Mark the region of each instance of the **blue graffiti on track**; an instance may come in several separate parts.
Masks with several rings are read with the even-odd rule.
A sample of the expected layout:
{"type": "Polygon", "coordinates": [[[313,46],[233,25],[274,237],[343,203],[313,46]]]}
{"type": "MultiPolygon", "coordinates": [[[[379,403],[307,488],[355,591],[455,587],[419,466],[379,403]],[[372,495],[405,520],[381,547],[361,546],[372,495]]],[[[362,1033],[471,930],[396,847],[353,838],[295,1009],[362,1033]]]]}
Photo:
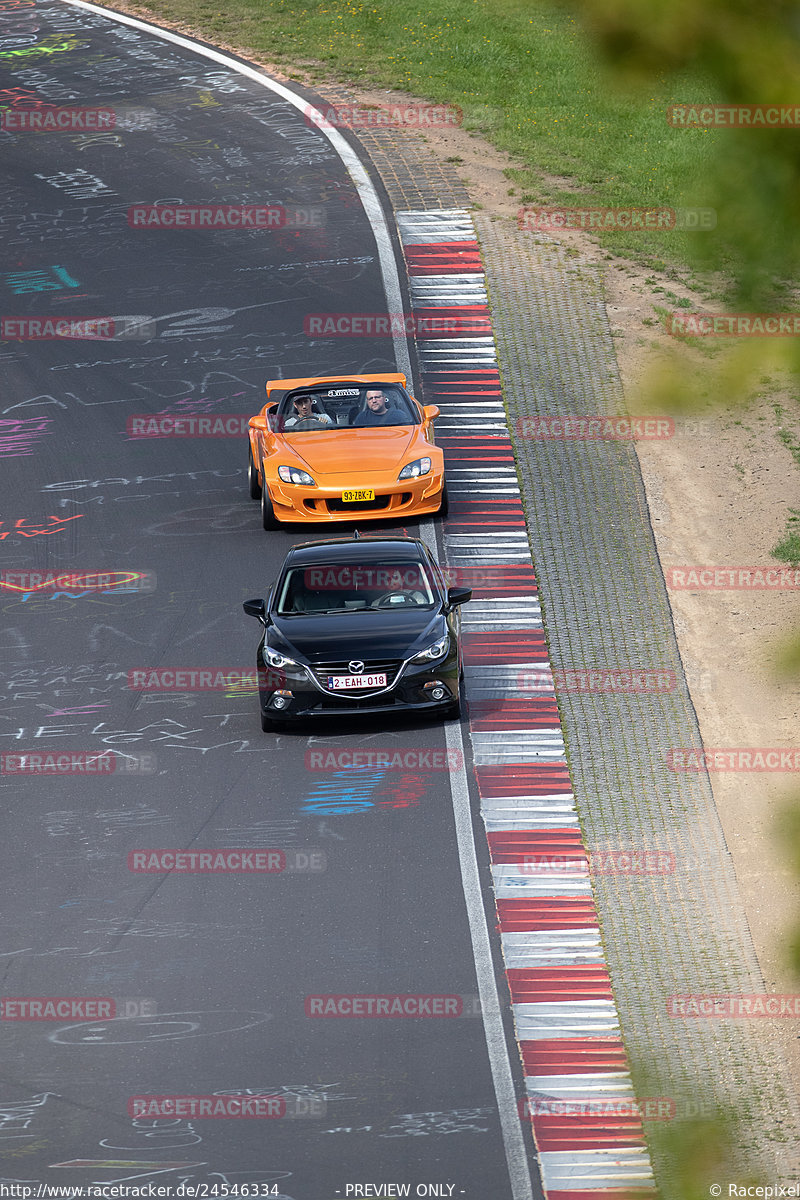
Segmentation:
{"type": "Polygon", "coordinates": [[[301,812],[322,815],[343,815],[367,811],[376,807],[371,797],[386,775],[386,771],[363,771],[356,768],[337,772],[316,786],[301,805],[301,812]]]}

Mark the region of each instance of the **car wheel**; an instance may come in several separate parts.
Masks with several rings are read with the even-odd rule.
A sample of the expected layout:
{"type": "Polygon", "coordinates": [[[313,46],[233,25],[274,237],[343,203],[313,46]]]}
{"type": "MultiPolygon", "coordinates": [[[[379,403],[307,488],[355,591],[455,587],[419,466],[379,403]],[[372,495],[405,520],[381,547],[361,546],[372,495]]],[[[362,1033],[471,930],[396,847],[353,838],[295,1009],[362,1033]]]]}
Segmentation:
{"type": "Polygon", "coordinates": [[[268,531],[273,531],[280,528],[280,524],[275,515],[273,506],[269,495],[268,488],[264,486],[261,492],[261,512],[263,528],[268,531]]]}
{"type": "Polygon", "coordinates": [[[436,515],[437,515],[441,518],[446,518],[449,511],[449,500],[446,481],[444,482],[442,492],[441,503],[436,515]]]}
{"type": "Polygon", "coordinates": [[[464,691],[464,685],[463,668],[461,669],[459,680],[458,699],[445,711],[445,720],[460,720],[464,707],[463,699],[464,691]]]}
{"type": "Polygon", "coordinates": [[[258,500],[262,494],[262,488],[258,476],[252,454],[252,447],[249,447],[248,462],[248,478],[249,494],[251,499],[258,500]]]}

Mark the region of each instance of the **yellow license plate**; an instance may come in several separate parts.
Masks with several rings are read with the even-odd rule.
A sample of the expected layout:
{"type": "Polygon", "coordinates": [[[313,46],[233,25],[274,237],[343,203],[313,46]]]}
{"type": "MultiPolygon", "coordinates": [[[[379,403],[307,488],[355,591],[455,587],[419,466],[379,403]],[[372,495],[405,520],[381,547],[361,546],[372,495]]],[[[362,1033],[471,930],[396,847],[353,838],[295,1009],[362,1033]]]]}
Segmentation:
{"type": "Polygon", "coordinates": [[[372,501],[375,499],[375,494],[373,489],[353,489],[344,491],[341,495],[342,502],[348,503],[349,502],[372,501]]]}

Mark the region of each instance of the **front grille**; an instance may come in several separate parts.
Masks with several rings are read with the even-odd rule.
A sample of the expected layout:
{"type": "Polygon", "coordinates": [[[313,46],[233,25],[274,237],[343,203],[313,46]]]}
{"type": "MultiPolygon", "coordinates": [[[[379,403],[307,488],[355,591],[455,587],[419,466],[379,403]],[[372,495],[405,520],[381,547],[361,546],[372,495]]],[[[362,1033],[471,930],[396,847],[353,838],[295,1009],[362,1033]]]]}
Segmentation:
{"type": "MultiPolygon", "coordinates": [[[[369,688],[344,691],[334,691],[327,686],[328,675],[350,675],[349,664],[350,660],[339,660],[332,662],[326,662],[315,664],[312,668],[313,675],[318,683],[329,695],[344,699],[357,699],[373,695],[382,689],[369,688]]],[[[393,686],[404,660],[382,660],[380,661],[366,661],[363,674],[384,673],[387,678],[386,688],[393,686]]]]}
{"type": "Polygon", "coordinates": [[[378,511],[388,508],[392,499],[391,495],[381,495],[370,501],[345,502],[338,498],[328,498],[326,502],[329,512],[340,513],[354,511],[378,511]]]}

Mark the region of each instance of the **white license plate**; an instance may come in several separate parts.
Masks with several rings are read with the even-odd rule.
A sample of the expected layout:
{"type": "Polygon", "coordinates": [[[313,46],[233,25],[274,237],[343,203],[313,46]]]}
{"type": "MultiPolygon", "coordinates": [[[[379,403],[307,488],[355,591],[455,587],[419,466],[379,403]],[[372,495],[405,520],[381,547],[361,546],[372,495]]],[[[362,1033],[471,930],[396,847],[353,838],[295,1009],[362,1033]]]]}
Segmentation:
{"type": "Polygon", "coordinates": [[[332,690],[347,690],[385,687],[387,683],[387,677],[385,673],[339,676],[328,676],[328,687],[332,690]]]}

